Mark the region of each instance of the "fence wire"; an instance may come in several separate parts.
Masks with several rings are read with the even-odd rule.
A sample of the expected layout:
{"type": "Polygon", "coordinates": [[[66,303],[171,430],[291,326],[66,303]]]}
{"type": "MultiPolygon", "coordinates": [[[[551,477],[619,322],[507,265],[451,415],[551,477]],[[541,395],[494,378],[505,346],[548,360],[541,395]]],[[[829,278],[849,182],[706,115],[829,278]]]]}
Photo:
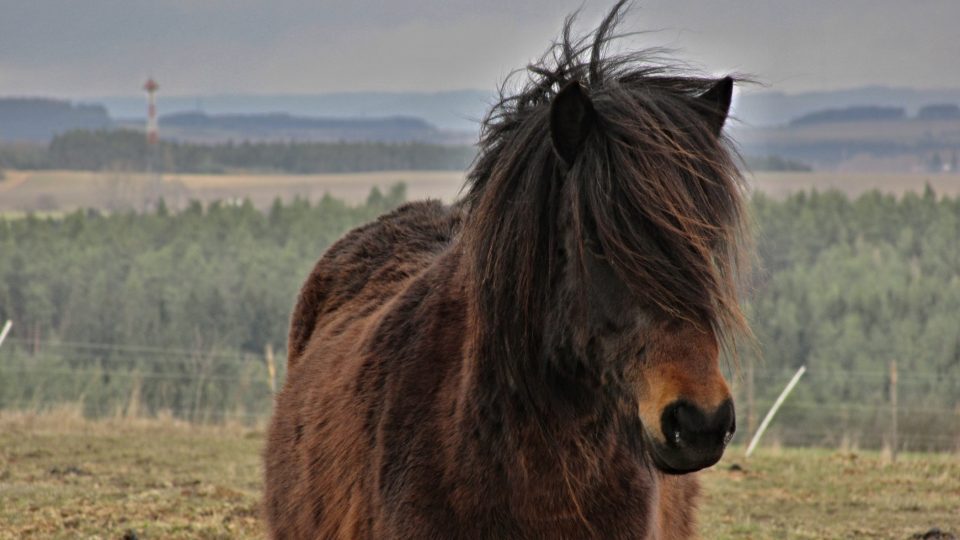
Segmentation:
{"type": "MultiPolygon", "coordinates": [[[[89,417],[170,415],[189,421],[211,423],[231,421],[261,423],[271,416],[273,390],[282,384],[285,362],[281,351],[276,360],[277,371],[271,372],[264,353],[252,351],[190,350],[141,345],[8,339],[0,351],[0,410],[39,411],[65,405],[77,406],[89,417]]],[[[811,368],[792,396],[785,403],[764,438],[767,443],[791,446],[856,446],[878,448],[895,441],[899,450],[960,450],[960,375],[928,371],[899,372],[896,383],[899,398],[895,412],[890,403],[891,381],[889,370],[839,370],[833,365],[828,369],[811,368]],[[826,389],[839,390],[848,395],[831,395],[826,389]]],[[[745,443],[794,370],[785,368],[752,366],[732,377],[739,427],[735,441],[745,443]],[[752,381],[753,395],[751,400],[748,377],[752,381]]]]}

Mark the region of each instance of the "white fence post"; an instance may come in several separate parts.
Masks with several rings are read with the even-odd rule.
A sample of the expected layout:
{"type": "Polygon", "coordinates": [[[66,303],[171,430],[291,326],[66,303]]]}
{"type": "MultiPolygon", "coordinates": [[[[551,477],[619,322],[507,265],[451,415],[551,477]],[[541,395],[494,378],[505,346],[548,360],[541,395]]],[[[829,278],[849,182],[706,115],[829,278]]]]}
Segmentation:
{"type": "Polygon", "coordinates": [[[895,359],[890,362],[890,403],[891,425],[890,445],[891,451],[891,461],[896,461],[898,446],[898,395],[897,388],[898,380],[897,363],[895,359]]]}
{"type": "Polygon", "coordinates": [[[749,457],[755,448],[764,432],[772,420],[774,416],[788,395],[796,385],[806,370],[806,366],[802,366],[793,377],[780,395],[765,417],[757,431],[753,437],[747,449],[745,457],[749,457]]]}
{"type": "Polygon", "coordinates": [[[3,328],[0,332],[0,345],[1,347],[12,326],[12,321],[8,320],[5,324],[3,328]]]}

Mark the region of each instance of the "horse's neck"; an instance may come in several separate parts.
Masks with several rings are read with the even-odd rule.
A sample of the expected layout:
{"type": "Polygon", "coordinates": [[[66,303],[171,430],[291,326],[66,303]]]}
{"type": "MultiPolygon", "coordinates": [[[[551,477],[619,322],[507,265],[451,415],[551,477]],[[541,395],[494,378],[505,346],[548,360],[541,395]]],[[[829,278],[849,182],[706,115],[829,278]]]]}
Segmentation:
{"type": "MultiPolygon", "coordinates": [[[[606,405],[590,414],[583,411],[537,412],[519,396],[501,388],[483,388],[483,381],[468,378],[470,389],[461,394],[460,413],[451,438],[455,445],[451,446],[453,470],[447,472],[463,492],[474,495],[463,504],[509,508],[516,519],[534,528],[541,526],[537,521],[546,518],[573,523],[574,530],[600,507],[606,504],[596,502],[609,497],[618,500],[648,500],[636,493],[654,493],[656,480],[648,466],[637,460],[641,442],[629,433],[640,434],[636,426],[624,425],[630,420],[612,405],[606,405]]],[[[584,534],[571,532],[574,538],[584,534]]]]}
{"type": "MultiPolygon", "coordinates": [[[[441,397],[438,411],[452,411],[440,421],[448,469],[444,475],[465,499],[453,503],[465,511],[472,507],[509,506],[517,516],[549,516],[577,521],[583,505],[611,485],[614,493],[622,492],[625,477],[649,485],[655,482],[646,466],[635,459],[640,452],[639,419],[625,411],[623,400],[593,378],[579,372],[568,346],[553,347],[543,365],[508,357],[493,357],[483,352],[498,349],[480,340],[497,338],[478,335],[471,326],[475,321],[469,287],[447,287],[442,294],[457,295],[456,304],[467,308],[460,361],[441,397]],[[511,362],[527,369],[502,369],[511,362]]],[[[449,276],[452,283],[471,283],[461,264],[456,275],[449,276]]],[[[555,325],[550,332],[559,336],[568,330],[555,325]]],[[[455,248],[450,256],[460,256],[455,248]]]]}
{"type": "MultiPolygon", "coordinates": [[[[467,371],[461,381],[459,412],[460,428],[478,452],[488,451],[501,459],[509,474],[523,475],[541,489],[554,484],[567,490],[566,482],[575,485],[598,473],[597,465],[618,452],[634,452],[640,441],[632,436],[639,433],[639,425],[628,425],[639,420],[623,413],[623,404],[615,396],[606,394],[598,387],[548,369],[538,376],[529,372],[519,372],[517,380],[507,380],[495,363],[510,360],[475,357],[465,359],[464,367],[467,371]]],[[[473,346],[467,346],[468,356],[473,346]]]]}

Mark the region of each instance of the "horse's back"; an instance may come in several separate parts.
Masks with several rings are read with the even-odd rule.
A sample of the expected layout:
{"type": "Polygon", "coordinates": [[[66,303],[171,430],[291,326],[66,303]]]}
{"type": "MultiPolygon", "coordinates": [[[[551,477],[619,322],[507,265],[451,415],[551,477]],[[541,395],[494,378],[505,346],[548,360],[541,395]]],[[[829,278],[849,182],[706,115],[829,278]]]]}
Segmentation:
{"type": "Polygon", "coordinates": [[[390,368],[379,355],[370,355],[367,348],[396,299],[447,248],[459,227],[458,213],[436,202],[410,203],[346,234],[321,257],[302,288],[292,317],[289,343],[287,380],[277,398],[265,454],[266,472],[265,509],[273,537],[370,537],[374,510],[365,494],[370,492],[372,479],[369,469],[376,460],[369,440],[373,411],[382,398],[385,374],[390,368]]]}
{"type": "Polygon", "coordinates": [[[292,315],[287,347],[289,364],[293,364],[302,355],[318,326],[325,323],[324,316],[333,314],[346,308],[351,310],[352,319],[368,315],[390,298],[401,288],[406,280],[430,264],[436,254],[448,245],[459,227],[459,220],[456,212],[436,201],[422,201],[408,204],[350,232],[331,246],[318,261],[302,288],[292,315]]]}

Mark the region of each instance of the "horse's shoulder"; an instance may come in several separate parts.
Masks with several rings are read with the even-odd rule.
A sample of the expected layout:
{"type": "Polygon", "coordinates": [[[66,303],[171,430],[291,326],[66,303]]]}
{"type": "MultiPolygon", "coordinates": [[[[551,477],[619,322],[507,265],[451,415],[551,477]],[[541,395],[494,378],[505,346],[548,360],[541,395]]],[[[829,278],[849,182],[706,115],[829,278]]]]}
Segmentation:
{"type": "Polygon", "coordinates": [[[459,229],[460,220],[459,211],[445,206],[438,201],[420,201],[407,204],[351,231],[331,246],[318,261],[302,287],[292,316],[288,347],[288,358],[293,359],[301,354],[322,315],[336,310],[357,297],[366,288],[377,286],[386,287],[420,269],[430,262],[435,254],[447,246],[459,229]]]}

